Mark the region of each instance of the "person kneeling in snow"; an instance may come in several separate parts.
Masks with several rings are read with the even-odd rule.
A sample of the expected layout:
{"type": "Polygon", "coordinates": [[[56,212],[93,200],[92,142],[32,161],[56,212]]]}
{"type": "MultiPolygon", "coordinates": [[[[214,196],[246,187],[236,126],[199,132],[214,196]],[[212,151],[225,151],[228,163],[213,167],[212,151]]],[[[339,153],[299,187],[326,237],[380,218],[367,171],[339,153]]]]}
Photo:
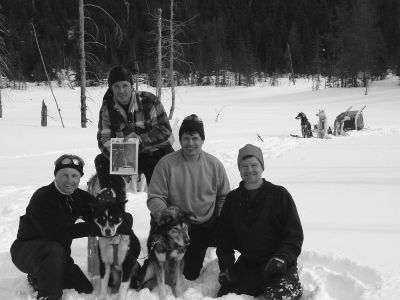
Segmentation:
{"type": "Polygon", "coordinates": [[[261,177],[264,169],[264,162],[261,148],[248,144],[239,150],[238,165],[242,181],[239,187],[228,194],[218,221],[216,233],[217,253],[220,269],[219,280],[221,287],[218,293],[218,297],[231,293],[251,295],[260,299],[300,299],[302,291],[297,269],[297,258],[300,254],[304,236],[299,216],[294,202],[288,191],[283,187],[272,184],[261,177]],[[241,253],[239,257],[235,263],[234,249],[241,253]]]}
{"type": "MultiPolygon", "coordinates": [[[[74,289],[80,293],[92,293],[93,287],[79,267],[71,257],[71,244],[73,239],[94,235],[101,235],[98,226],[92,221],[90,205],[95,199],[91,194],[78,188],[83,171],[84,161],[76,155],[70,155],[64,154],[55,161],[55,167],[54,171],[55,179],[51,184],[39,188],[32,196],[26,210],[26,214],[20,217],[19,227],[17,237],[10,249],[12,261],[19,270],[28,274],[28,281],[38,292],[37,299],[58,300],[62,298],[62,289],[74,289]],[[75,223],[81,217],[85,222],[75,223]]],[[[119,233],[129,232],[133,223],[132,215],[127,214],[126,220],[118,229],[119,233]]]]}

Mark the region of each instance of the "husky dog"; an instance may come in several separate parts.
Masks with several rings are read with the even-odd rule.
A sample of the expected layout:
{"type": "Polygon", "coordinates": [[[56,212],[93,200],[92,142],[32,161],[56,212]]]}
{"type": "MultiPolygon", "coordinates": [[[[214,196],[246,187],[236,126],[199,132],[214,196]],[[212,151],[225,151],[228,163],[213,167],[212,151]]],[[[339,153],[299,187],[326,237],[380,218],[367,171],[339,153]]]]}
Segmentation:
{"type": "Polygon", "coordinates": [[[327,138],[328,123],[325,111],[322,109],[320,109],[318,113],[315,115],[319,118],[317,130],[317,138],[321,138],[322,139],[327,138]]]}
{"type": "Polygon", "coordinates": [[[185,213],[177,207],[171,206],[162,211],[160,215],[156,218],[149,235],[148,242],[148,259],[144,264],[142,270],[142,283],[140,287],[152,289],[157,286],[160,298],[165,300],[166,294],[166,284],[170,286],[175,296],[179,297],[183,295],[183,277],[184,257],[186,249],[190,242],[188,230],[189,230],[190,214],[185,213]]]}
{"type": "Polygon", "coordinates": [[[334,134],[335,136],[340,135],[344,135],[344,122],[351,119],[348,112],[343,112],[337,116],[334,122],[334,134]]]}
{"type": "Polygon", "coordinates": [[[301,130],[303,138],[313,137],[312,131],[311,129],[311,125],[306,116],[303,112],[300,112],[295,119],[300,119],[301,121],[301,130]]]}
{"type": "Polygon", "coordinates": [[[119,235],[117,230],[127,216],[124,208],[127,201],[121,202],[117,202],[115,193],[111,188],[107,188],[100,191],[96,198],[96,202],[93,206],[93,219],[100,229],[102,237],[99,237],[98,250],[100,265],[100,279],[101,277],[99,300],[105,300],[109,285],[113,291],[118,291],[118,300],[125,300],[129,288],[132,280],[136,281],[140,270],[140,265],[136,261],[140,252],[140,242],[131,229],[129,234],[119,235]]]}

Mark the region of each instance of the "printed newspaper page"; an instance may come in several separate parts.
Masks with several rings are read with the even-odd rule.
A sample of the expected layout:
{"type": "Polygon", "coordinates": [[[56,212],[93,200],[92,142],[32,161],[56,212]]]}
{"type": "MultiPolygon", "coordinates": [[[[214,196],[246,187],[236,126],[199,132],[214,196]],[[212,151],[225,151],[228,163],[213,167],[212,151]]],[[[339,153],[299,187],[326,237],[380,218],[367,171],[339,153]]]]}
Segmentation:
{"type": "Polygon", "coordinates": [[[111,138],[110,157],[110,174],[125,175],[133,175],[138,174],[138,152],[139,140],[136,138],[131,138],[125,141],[123,138],[111,138]]]}

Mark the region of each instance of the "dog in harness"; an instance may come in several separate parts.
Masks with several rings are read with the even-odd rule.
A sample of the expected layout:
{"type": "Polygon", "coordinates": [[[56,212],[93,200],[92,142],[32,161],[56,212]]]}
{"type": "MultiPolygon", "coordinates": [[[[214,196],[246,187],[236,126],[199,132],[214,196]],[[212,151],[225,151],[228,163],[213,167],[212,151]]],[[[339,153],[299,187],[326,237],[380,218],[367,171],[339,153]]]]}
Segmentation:
{"type": "Polygon", "coordinates": [[[122,235],[117,233],[117,229],[122,223],[126,215],[124,209],[126,201],[122,202],[117,202],[115,193],[111,188],[107,188],[100,191],[96,198],[96,203],[93,208],[93,217],[94,221],[99,227],[102,235],[99,239],[98,244],[100,267],[100,276],[101,280],[100,287],[99,300],[105,300],[109,286],[112,292],[118,292],[118,300],[125,300],[127,292],[131,285],[131,280],[136,281],[140,270],[140,265],[136,262],[140,252],[140,243],[137,237],[132,230],[127,234],[122,235]]]}
{"type": "Polygon", "coordinates": [[[175,296],[179,297],[183,295],[183,278],[184,256],[190,241],[189,236],[189,232],[190,214],[185,213],[177,207],[172,206],[163,210],[160,215],[156,218],[149,235],[148,242],[149,247],[148,252],[148,257],[142,269],[141,284],[141,288],[148,288],[151,290],[157,286],[160,299],[166,299],[166,284],[171,288],[175,296]]]}

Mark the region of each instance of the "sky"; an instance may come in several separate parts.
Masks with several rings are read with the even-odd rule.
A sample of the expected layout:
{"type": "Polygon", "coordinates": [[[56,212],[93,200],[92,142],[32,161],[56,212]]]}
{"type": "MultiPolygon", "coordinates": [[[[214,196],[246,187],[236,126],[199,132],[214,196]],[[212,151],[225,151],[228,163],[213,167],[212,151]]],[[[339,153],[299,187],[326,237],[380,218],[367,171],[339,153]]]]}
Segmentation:
{"type": "MultiPolygon", "coordinates": [[[[400,248],[400,155],[400,87],[398,78],[391,76],[386,80],[372,83],[366,96],[363,88],[332,88],[313,91],[311,80],[297,80],[295,85],[289,85],[288,79],[281,78],[278,86],[270,87],[266,81],[251,87],[176,87],[176,108],[171,123],[175,137],[174,149],[179,149],[177,132],[184,117],[193,113],[203,119],[205,127],[205,141],[203,149],[220,159],[225,166],[232,189],[238,186],[240,177],[237,167],[237,150],[249,142],[262,148],[265,162],[264,178],[287,189],[294,199],[303,225],[305,240],[298,262],[304,293],[303,299],[330,300],[376,300],[400,300],[400,262],[398,255],[400,248]],[[364,107],[364,130],[350,131],[344,136],[330,136],[326,139],[290,137],[290,134],[301,135],[300,121],[294,119],[299,112],[304,112],[312,124],[316,124],[318,109],[324,109],[328,118],[328,123],[331,127],[336,116],[350,107],[355,111],[364,107]]],[[[80,128],[80,90],[64,86],[53,86],[65,127],[62,127],[54,100],[48,86],[28,85],[26,90],[2,89],[3,116],[0,120],[0,131],[2,138],[0,151],[0,299],[27,300],[35,299],[36,294],[28,284],[25,276],[11,262],[9,249],[16,236],[19,216],[23,215],[32,193],[41,186],[49,184],[53,179],[54,159],[65,153],[73,153],[82,157],[86,164],[80,187],[86,190],[86,183],[95,170],[93,160],[99,152],[96,139],[98,113],[106,87],[87,88],[88,117],[90,121],[86,129],[80,128]],[[49,117],[47,127],[40,127],[40,114],[42,99],[47,104],[49,117]]],[[[182,299],[214,299],[219,287],[217,277],[219,272],[215,249],[209,248],[201,275],[195,282],[185,281],[185,292],[182,299]]],[[[146,204],[146,192],[128,193],[127,209],[134,217],[133,228],[144,250],[149,228],[149,214],[146,204]]],[[[72,247],[73,258],[86,272],[87,238],[74,240],[72,247]]],[[[127,299],[159,300],[157,292],[145,289],[140,291],[130,290],[127,299]]],[[[73,290],[64,290],[63,299],[72,300],[96,299],[96,292],[91,295],[79,294],[73,290]]],[[[170,93],[166,88],[163,92],[163,104],[168,112],[171,105],[170,93]]],[[[249,296],[230,294],[221,298],[228,300],[253,299],[249,296]]],[[[140,90],[155,92],[152,87],[141,85],[140,90]]],[[[139,259],[145,258],[146,253],[142,252],[139,259]]],[[[175,299],[170,293],[168,299],[175,299]]]]}

